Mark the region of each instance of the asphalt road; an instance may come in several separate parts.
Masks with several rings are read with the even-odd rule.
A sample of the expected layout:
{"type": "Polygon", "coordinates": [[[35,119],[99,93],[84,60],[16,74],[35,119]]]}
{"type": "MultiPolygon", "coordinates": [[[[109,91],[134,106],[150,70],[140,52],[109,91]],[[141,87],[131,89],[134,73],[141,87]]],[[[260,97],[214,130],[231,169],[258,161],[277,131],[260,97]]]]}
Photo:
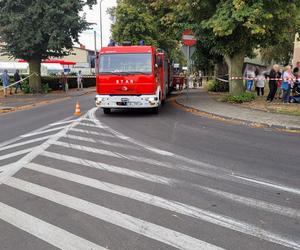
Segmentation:
{"type": "Polygon", "coordinates": [[[143,112],[129,111],[116,112],[106,117],[101,111],[93,109],[93,95],[79,97],[84,115],[80,120],[72,116],[75,99],[30,110],[0,116],[0,249],[155,249],[243,249],[300,249],[300,138],[299,134],[291,134],[224,123],[193,115],[177,108],[169,101],[158,115],[143,112]]]}

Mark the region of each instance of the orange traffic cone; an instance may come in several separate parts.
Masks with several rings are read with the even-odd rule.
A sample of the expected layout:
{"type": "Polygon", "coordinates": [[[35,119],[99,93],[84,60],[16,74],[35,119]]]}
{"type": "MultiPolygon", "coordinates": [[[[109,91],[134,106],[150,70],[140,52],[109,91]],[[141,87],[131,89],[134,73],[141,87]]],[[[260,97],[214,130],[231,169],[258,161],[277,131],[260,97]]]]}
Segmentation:
{"type": "Polygon", "coordinates": [[[79,101],[77,101],[74,115],[77,116],[81,116],[80,104],[79,101]]]}

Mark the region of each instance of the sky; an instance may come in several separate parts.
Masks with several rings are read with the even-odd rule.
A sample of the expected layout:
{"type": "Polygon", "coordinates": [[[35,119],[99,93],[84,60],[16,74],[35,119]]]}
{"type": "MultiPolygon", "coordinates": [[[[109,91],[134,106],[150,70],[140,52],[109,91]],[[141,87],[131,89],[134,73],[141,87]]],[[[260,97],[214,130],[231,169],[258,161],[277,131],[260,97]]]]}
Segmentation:
{"type": "MultiPolygon", "coordinates": [[[[97,35],[97,49],[100,49],[100,0],[97,1],[97,5],[94,5],[92,9],[90,10],[89,8],[85,8],[84,12],[86,13],[86,17],[87,21],[93,23],[97,23],[94,25],[90,27],[93,29],[85,31],[80,37],[80,40],[81,44],[85,45],[87,49],[92,49],[93,51],[95,47],[94,44],[94,32],[96,29],[97,35]]],[[[111,7],[116,6],[116,0],[103,0],[102,4],[103,36],[103,46],[107,45],[109,41],[111,33],[110,31],[111,25],[111,21],[108,14],[107,13],[107,9],[111,7]]]]}

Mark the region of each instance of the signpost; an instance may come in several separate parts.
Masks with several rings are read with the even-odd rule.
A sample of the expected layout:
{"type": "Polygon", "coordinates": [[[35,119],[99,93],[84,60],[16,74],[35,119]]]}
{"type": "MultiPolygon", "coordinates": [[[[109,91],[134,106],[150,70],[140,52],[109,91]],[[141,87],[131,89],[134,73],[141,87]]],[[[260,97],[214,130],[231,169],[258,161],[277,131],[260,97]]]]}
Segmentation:
{"type": "Polygon", "coordinates": [[[187,51],[188,65],[188,69],[187,74],[188,72],[187,85],[187,99],[188,97],[188,92],[189,84],[191,69],[191,61],[190,48],[196,45],[197,41],[195,36],[192,30],[188,29],[184,31],[182,35],[182,41],[185,46],[187,46],[187,51]]]}

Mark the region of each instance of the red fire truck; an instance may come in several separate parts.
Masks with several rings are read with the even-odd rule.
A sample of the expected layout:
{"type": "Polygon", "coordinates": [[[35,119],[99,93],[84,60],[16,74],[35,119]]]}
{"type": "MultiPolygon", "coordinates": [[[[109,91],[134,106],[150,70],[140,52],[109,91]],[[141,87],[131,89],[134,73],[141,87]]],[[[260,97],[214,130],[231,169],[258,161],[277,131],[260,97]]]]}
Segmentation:
{"type": "Polygon", "coordinates": [[[164,52],[151,46],[133,46],[121,46],[105,47],[100,50],[98,70],[96,81],[97,87],[97,94],[95,98],[96,106],[101,107],[106,115],[110,113],[112,109],[145,108],[150,109],[157,114],[160,107],[166,99],[169,90],[170,78],[170,64],[166,57],[164,52]]]}

